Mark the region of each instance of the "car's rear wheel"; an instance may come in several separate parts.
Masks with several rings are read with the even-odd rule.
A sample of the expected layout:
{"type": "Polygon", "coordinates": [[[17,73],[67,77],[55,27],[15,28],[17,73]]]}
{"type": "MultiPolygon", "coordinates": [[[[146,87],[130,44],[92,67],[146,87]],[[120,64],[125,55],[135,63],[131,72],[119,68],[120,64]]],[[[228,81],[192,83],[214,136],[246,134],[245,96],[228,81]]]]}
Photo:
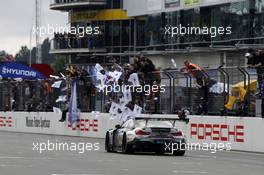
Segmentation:
{"type": "Polygon", "coordinates": [[[186,141],[184,141],[186,140],[182,141],[179,143],[175,143],[174,147],[175,145],[178,147],[174,148],[176,147],[172,148],[174,149],[173,155],[178,156],[184,156],[186,151],[186,141]]]}
{"type": "Polygon", "coordinates": [[[154,152],[156,153],[154,154],[159,155],[163,155],[165,152],[161,150],[159,150],[154,152]]]}
{"type": "Polygon", "coordinates": [[[184,156],[185,154],[185,150],[177,150],[173,152],[173,155],[176,156],[184,156]]]}
{"type": "Polygon", "coordinates": [[[131,145],[127,143],[127,139],[125,134],[123,137],[122,144],[122,152],[126,154],[130,154],[133,153],[133,150],[131,145]]]}
{"type": "Polygon", "coordinates": [[[112,152],[110,141],[110,137],[109,133],[106,134],[105,145],[105,150],[108,152],[112,152]]]}

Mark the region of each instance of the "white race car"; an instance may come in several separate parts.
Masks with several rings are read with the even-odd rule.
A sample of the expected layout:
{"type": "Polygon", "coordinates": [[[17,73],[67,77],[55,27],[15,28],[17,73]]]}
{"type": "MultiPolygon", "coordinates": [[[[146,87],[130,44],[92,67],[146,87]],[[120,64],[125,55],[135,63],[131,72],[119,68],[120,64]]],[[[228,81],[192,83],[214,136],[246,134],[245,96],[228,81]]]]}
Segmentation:
{"type": "Polygon", "coordinates": [[[157,154],[171,153],[174,155],[183,156],[185,153],[186,139],[182,131],[178,130],[175,126],[176,121],[181,119],[169,118],[157,118],[139,117],[135,117],[137,118],[127,120],[122,126],[116,124],[116,128],[111,130],[107,131],[105,141],[105,148],[107,152],[116,152],[120,151],[124,153],[143,152],[154,152],[157,154]]]}

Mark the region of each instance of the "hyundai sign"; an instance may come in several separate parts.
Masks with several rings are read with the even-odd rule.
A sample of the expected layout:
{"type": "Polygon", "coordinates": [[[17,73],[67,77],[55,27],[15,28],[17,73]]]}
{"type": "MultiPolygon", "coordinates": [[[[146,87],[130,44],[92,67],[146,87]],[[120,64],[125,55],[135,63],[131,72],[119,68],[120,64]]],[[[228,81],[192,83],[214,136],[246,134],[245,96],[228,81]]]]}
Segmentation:
{"type": "Polygon", "coordinates": [[[8,62],[6,63],[0,64],[0,73],[1,77],[6,78],[14,78],[31,79],[45,79],[45,76],[41,73],[34,69],[23,64],[16,62],[8,62]]]}

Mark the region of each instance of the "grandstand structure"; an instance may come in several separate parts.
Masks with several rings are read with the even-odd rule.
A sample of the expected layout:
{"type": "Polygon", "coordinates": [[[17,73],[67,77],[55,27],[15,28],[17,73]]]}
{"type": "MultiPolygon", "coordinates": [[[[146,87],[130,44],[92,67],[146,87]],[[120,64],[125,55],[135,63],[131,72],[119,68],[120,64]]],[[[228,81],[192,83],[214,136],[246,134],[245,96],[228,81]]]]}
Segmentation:
{"type": "MultiPolygon", "coordinates": [[[[123,1],[111,0],[86,0],[64,1],[54,0],[49,7],[53,10],[67,11],[69,15],[69,22],[71,26],[76,28],[92,26],[94,28],[99,26],[100,33],[92,36],[86,36],[79,38],[74,38],[74,36],[69,37],[69,44],[65,44],[65,40],[63,39],[59,41],[55,39],[52,42],[52,47],[50,52],[54,54],[65,54],[70,56],[73,64],[93,64],[99,62],[103,64],[109,63],[113,57],[118,57],[123,64],[128,62],[129,55],[134,48],[134,35],[133,26],[135,22],[134,18],[128,17],[126,12],[123,8],[123,1]]],[[[59,37],[64,39],[64,36],[59,37]]]]}
{"type": "Polygon", "coordinates": [[[224,0],[222,1],[210,0],[203,1],[199,0],[194,1],[184,0],[78,0],[52,0],[49,9],[69,12],[69,21],[64,21],[72,26],[99,26],[101,30],[101,35],[87,38],[82,41],[84,43],[77,46],[66,44],[66,47],[58,47],[58,45],[53,39],[53,47],[50,53],[71,55],[72,61],[76,63],[108,62],[113,57],[120,58],[121,62],[127,62],[131,56],[142,53],[146,55],[160,67],[165,68],[171,67],[171,58],[176,58],[177,65],[181,66],[186,58],[190,59],[194,62],[204,67],[211,68],[215,68],[221,65],[228,67],[245,65],[244,52],[249,48],[263,48],[264,36],[263,32],[264,8],[264,1],[260,0],[224,0]],[[165,34],[166,26],[170,26],[179,27],[180,26],[191,27],[224,28],[228,28],[231,32],[225,32],[212,37],[210,34],[196,35],[198,34],[176,35],[173,37],[165,34]]]}

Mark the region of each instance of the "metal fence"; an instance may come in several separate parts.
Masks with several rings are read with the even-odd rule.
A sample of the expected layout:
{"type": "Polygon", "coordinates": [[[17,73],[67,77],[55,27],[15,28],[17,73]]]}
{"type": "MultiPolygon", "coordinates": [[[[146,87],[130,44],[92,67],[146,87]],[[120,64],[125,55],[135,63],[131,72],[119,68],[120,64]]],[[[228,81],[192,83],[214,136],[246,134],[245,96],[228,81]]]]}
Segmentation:
{"type": "MultiPolygon", "coordinates": [[[[220,67],[216,69],[206,69],[209,79],[214,81],[215,84],[208,85],[208,92],[207,111],[203,114],[214,115],[255,116],[256,101],[257,97],[256,94],[258,89],[256,81],[257,77],[256,70],[243,67],[229,67],[222,68],[220,67]],[[241,92],[234,91],[239,82],[245,93],[241,100],[241,92]],[[227,109],[226,106],[229,102],[231,97],[235,99],[232,109],[227,109]],[[214,86],[217,90],[212,90],[214,86]]],[[[175,114],[180,110],[184,108],[189,110],[191,114],[198,114],[204,99],[200,88],[196,86],[196,78],[189,74],[183,73],[178,70],[167,69],[159,72],[161,79],[157,84],[162,85],[166,90],[151,97],[142,93],[133,94],[133,98],[143,109],[144,113],[175,114]]],[[[60,90],[49,86],[57,80],[20,81],[2,80],[0,83],[0,111],[52,111],[54,107],[62,107],[62,104],[56,102],[59,96],[67,94],[66,85],[66,80],[63,80],[60,90]]],[[[119,98],[119,94],[107,94],[97,89],[94,85],[93,81],[94,77],[84,77],[77,80],[78,106],[82,112],[89,112],[93,111],[108,112],[109,106],[113,100],[119,98]]],[[[144,86],[149,81],[145,78],[141,83],[144,86]]]]}

